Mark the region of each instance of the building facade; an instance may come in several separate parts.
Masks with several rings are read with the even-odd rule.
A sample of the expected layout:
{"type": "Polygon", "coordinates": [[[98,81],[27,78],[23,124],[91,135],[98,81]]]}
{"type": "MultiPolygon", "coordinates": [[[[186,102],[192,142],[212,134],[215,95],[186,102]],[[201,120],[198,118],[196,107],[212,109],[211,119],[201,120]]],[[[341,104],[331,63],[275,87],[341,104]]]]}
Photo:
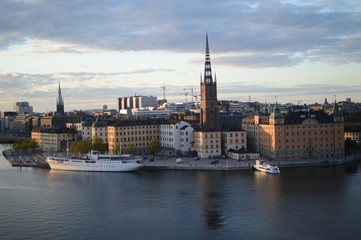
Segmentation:
{"type": "Polygon", "coordinates": [[[39,149],[45,151],[67,151],[68,148],[72,143],[75,140],[73,135],[70,133],[70,129],[64,127],[56,126],[58,127],[53,127],[43,128],[33,129],[32,134],[32,139],[34,139],[39,145],[39,149]]]}
{"type": "Polygon", "coordinates": [[[102,139],[103,143],[108,143],[108,130],[107,123],[101,118],[97,118],[95,122],[92,124],[91,131],[91,138],[93,139],[96,137],[100,137],[98,138],[102,139]]]}
{"type": "Polygon", "coordinates": [[[165,148],[170,150],[170,156],[177,153],[184,154],[190,153],[192,145],[191,144],[194,140],[194,136],[193,132],[194,130],[189,123],[184,121],[180,121],[180,122],[172,124],[164,124],[160,125],[160,143],[161,147],[165,148]]]}
{"type": "Polygon", "coordinates": [[[199,158],[210,158],[223,155],[222,154],[221,141],[221,132],[219,131],[214,131],[208,130],[210,131],[195,131],[194,134],[194,143],[193,148],[197,153],[199,158]]]}
{"type": "MultiPolygon", "coordinates": [[[[290,111],[284,115],[281,113],[276,105],[273,112],[266,118],[255,120],[253,124],[249,119],[244,119],[243,126],[249,135],[248,129],[252,128],[252,124],[259,126],[253,129],[258,129],[258,141],[253,141],[252,144],[258,144],[259,151],[261,155],[267,158],[277,160],[286,160],[307,159],[324,158],[328,159],[333,158],[339,158],[344,156],[344,126],[342,113],[335,109],[329,115],[321,111],[290,111]]],[[[257,146],[252,147],[256,148],[257,146]]]]}
{"type": "Polygon", "coordinates": [[[122,110],[126,110],[129,108],[133,109],[134,108],[138,108],[152,107],[156,108],[157,106],[157,97],[149,96],[132,96],[130,97],[126,97],[118,98],[118,111],[122,110]]]}
{"type": "Polygon", "coordinates": [[[135,147],[137,154],[142,154],[147,153],[147,149],[149,145],[149,141],[154,138],[159,140],[160,136],[160,125],[166,123],[166,121],[160,119],[158,120],[143,120],[145,121],[136,120],[130,121],[130,120],[118,122],[109,126],[108,127],[108,142],[109,152],[112,153],[117,144],[122,153],[125,153],[127,148],[131,146],[135,147]]]}
{"type": "Polygon", "coordinates": [[[29,102],[15,102],[13,107],[13,111],[14,111],[20,114],[29,114],[33,113],[33,107],[29,105],[29,102]]]}

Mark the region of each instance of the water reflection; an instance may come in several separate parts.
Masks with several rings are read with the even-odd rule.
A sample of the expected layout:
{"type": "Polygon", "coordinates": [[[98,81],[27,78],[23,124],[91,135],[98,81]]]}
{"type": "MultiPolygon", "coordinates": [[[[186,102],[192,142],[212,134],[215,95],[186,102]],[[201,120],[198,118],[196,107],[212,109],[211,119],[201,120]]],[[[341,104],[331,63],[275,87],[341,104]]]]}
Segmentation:
{"type": "Polygon", "coordinates": [[[198,178],[198,191],[200,194],[201,204],[201,208],[203,212],[203,216],[206,227],[210,229],[218,229],[223,226],[222,211],[222,204],[224,196],[223,184],[222,183],[223,179],[222,179],[220,174],[212,174],[205,172],[200,172],[197,174],[198,178]]]}

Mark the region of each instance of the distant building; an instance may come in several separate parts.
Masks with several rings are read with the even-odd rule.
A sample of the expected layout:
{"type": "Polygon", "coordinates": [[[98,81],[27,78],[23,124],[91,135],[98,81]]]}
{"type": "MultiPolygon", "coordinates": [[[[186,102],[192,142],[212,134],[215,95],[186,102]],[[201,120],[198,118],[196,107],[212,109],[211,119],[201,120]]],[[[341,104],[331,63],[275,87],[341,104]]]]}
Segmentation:
{"type": "Polygon", "coordinates": [[[15,131],[23,132],[26,134],[30,135],[31,132],[33,127],[32,124],[32,117],[29,117],[25,115],[20,115],[13,118],[13,126],[12,130],[15,131]]]}
{"type": "Polygon", "coordinates": [[[131,111],[132,116],[138,118],[164,118],[173,113],[174,113],[172,110],[164,109],[143,108],[142,109],[134,108],[132,109],[124,110],[120,110],[119,112],[120,114],[129,115],[129,111],[131,111]]]}
{"type": "Polygon", "coordinates": [[[89,140],[92,139],[92,124],[94,123],[94,119],[91,117],[87,117],[86,120],[81,122],[82,126],[82,140],[87,139],[89,140]]]}
{"type": "Polygon", "coordinates": [[[134,146],[138,154],[142,154],[147,153],[147,149],[149,145],[149,141],[153,138],[159,140],[160,132],[160,125],[168,122],[164,119],[154,119],[150,120],[131,120],[121,121],[111,124],[108,128],[108,141],[109,151],[111,154],[116,147],[117,144],[123,154],[129,146],[134,146]]]}
{"type": "Polygon", "coordinates": [[[181,121],[176,123],[170,124],[162,124],[160,127],[160,143],[162,147],[171,151],[166,155],[171,155],[179,153],[184,154],[190,153],[192,145],[191,144],[194,140],[194,136],[193,132],[194,130],[188,122],[181,121]]]}
{"type": "Polygon", "coordinates": [[[95,122],[92,124],[91,129],[91,135],[93,140],[96,137],[100,137],[98,138],[102,139],[103,143],[107,143],[108,141],[108,132],[107,123],[101,118],[97,118],[95,122]]]}
{"type": "Polygon", "coordinates": [[[251,116],[243,119],[242,126],[247,132],[248,142],[252,144],[256,144],[256,146],[251,146],[252,149],[258,149],[261,155],[269,159],[282,160],[310,159],[319,158],[338,158],[344,156],[344,122],[342,114],[334,104],[332,113],[328,114],[322,111],[290,111],[284,114],[280,112],[277,105],[277,103],[271,114],[267,116],[251,116]]]}
{"type": "Polygon", "coordinates": [[[149,96],[132,96],[130,97],[126,97],[118,98],[118,111],[122,110],[126,110],[129,108],[134,109],[132,108],[142,109],[140,108],[152,107],[156,108],[158,103],[157,102],[157,97],[149,96]]]}
{"type": "Polygon", "coordinates": [[[32,134],[32,139],[36,140],[36,141],[39,145],[39,149],[45,151],[66,151],[73,141],[75,140],[73,135],[70,133],[70,129],[65,127],[55,126],[57,127],[53,127],[43,128],[33,129],[32,134]]]}
{"type": "Polygon", "coordinates": [[[18,113],[19,114],[29,114],[33,113],[33,107],[28,104],[30,103],[26,102],[15,102],[13,106],[13,111],[18,113]]]}

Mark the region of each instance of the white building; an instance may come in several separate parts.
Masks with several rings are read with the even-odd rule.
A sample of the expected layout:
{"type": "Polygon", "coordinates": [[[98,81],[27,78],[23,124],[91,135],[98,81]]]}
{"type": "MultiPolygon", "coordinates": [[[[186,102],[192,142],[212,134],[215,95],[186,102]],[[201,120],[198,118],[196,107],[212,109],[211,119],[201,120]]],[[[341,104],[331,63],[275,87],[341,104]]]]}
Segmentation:
{"type": "Polygon", "coordinates": [[[191,144],[194,140],[193,129],[190,124],[184,121],[180,121],[180,122],[173,124],[162,124],[160,127],[160,143],[163,148],[166,148],[171,150],[175,152],[173,153],[178,153],[185,154],[191,151],[191,144]]]}
{"type": "Polygon", "coordinates": [[[92,125],[94,122],[95,121],[91,118],[86,118],[86,121],[83,121],[81,122],[82,126],[82,131],[81,133],[83,141],[85,139],[86,139],[90,140],[92,137],[92,125]]]}
{"type": "MultiPolygon", "coordinates": [[[[152,107],[148,107],[150,108],[144,108],[138,109],[140,108],[135,108],[131,109],[132,115],[135,117],[145,118],[150,117],[150,118],[155,117],[165,117],[169,115],[170,114],[174,113],[174,111],[167,109],[155,109],[152,107]]],[[[127,110],[120,110],[119,113],[122,114],[126,114],[128,113],[127,110]]]]}
{"type": "Polygon", "coordinates": [[[103,120],[101,118],[97,118],[95,122],[92,124],[91,129],[91,135],[93,140],[96,137],[98,137],[102,139],[104,144],[108,142],[108,130],[107,123],[103,120]]]}
{"type": "Polygon", "coordinates": [[[66,127],[70,129],[74,127],[76,129],[77,133],[77,138],[78,140],[82,139],[82,134],[83,124],[81,123],[66,123],[66,127]]]}
{"type": "Polygon", "coordinates": [[[126,110],[129,108],[134,108],[157,107],[157,97],[149,96],[132,96],[130,97],[126,97],[118,98],[118,111],[122,110],[126,110]]]}
{"type": "Polygon", "coordinates": [[[15,102],[13,105],[13,111],[18,112],[20,114],[24,114],[28,113],[29,114],[33,113],[33,107],[29,105],[29,102],[15,102]]]}

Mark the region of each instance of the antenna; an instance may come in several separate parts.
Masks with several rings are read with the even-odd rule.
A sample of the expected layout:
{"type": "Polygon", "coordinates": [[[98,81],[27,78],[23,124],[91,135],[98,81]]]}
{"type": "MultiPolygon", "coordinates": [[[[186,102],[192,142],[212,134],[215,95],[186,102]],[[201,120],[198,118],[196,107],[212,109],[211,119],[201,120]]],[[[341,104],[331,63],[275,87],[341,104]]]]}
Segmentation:
{"type": "Polygon", "coordinates": [[[166,85],[164,83],[161,87],[163,90],[163,100],[167,99],[165,97],[165,88],[170,86],[171,85],[166,85]]]}

